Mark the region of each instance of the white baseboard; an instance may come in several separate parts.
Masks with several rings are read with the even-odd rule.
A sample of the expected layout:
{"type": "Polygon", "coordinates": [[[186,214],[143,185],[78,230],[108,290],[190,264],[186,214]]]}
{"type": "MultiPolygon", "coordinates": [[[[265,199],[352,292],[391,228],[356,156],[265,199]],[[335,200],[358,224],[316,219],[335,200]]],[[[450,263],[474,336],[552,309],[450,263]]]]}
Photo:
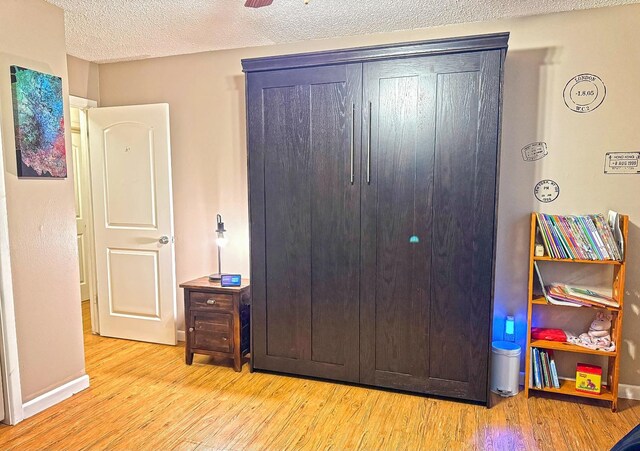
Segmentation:
{"type": "Polygon", "coordinates": [[[618,396],[621,398],[636,400],[640,400],[640,386],[636,385],[623,384],[619,384],[618,389],[618,396]]]}
{"type": "Polygon", "coordinates": [[[179,342],[183,342],[186,341],[185,335],[185,331],[183,330],[177,330],[177,339],[179,342]]]}
{"type": "Polygon", "coordinates": [[[25,419],[43,411],[48,408],[53,406],[81,391],[89,387],[89,375],[83,375],[83,376],[64,384],[23,404],[23,414],[25,419]]]}

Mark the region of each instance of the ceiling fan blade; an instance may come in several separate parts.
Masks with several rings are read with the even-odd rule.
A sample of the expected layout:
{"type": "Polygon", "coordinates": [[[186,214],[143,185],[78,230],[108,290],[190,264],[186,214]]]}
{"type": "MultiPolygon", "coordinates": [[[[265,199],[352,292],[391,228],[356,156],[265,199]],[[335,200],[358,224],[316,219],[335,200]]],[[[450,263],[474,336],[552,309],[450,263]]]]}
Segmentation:
{"type": "Polygon", "coordinates": [[[258,8],[271,5],[273,1],[274,0],[246,0],[244,7],[258,8]]]}

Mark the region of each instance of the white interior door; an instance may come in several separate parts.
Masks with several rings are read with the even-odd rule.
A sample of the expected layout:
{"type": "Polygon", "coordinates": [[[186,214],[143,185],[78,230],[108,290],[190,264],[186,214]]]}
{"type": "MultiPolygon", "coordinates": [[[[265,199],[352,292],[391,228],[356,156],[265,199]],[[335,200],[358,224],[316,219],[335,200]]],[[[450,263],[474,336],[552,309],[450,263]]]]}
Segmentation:
{"type": "Polygon", "coordinates": [[[75,207],[76,213],[77,237],[80,279],[81,301],[90,300],[92,271],[91,265],[92,261],[90,231],[91,216],[90,203],[89,166],[87,149],[83,147],[80,119],[80,110],[76,108],[71,108],[71,122],[72,156],[74,167],[75,207]]]}
{"type": "Polygon", "coordinates": [[[167,104],[94,108],[88,111],[96,258],[96,269],[100,334],[105,336],[176,345],[176,301],[169,122],[169,108],[167,104]]]}

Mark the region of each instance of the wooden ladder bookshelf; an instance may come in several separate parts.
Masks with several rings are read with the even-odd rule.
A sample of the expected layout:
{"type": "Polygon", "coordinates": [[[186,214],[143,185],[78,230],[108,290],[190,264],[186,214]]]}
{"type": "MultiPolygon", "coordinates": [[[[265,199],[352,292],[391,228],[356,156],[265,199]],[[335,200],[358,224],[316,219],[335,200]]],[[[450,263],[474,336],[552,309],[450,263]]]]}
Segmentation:
{"type": "MultiPolygon", "coordinates": [[[[537,219],[536,213],[531,213],[531,226],[528,291],[527,342],[525,361],[525,397],[529,397],[531,392],[538,391],[603,400],[611,403],[611,409],[614,413],[617,409],[620,349],[623,314],[623,304],[625,280],[625,261],[605,260],[589,260],[552,258],[548,256],[539,257],[534,255],[536,241],[537,219]],[[532,317],[533,308],[543,305],[553,308],[573,308],[558,306],[548,303],[545,298],[534,295],[533,290],[536,276],[533,262],[552,262],[562,264],[588,264],[609,265],[613,267],[612,296],[619,304],[619,308],[605,308],[613,313],[611,336],[616,345],[616,350],[612,352],[594,350],[567,343],[531,339],[532,317]],[[529,386],[529,374],[531,370],[531,348],[537,348],[584,354],[598,355],[608,357],[608,362],[606,386],[603,378],[601,394],[585,393],[576,390],[574,381],[561,379],[559,389],[545,387],[541,389],[529,386]]],[[[620,214],[620,226],[626,249],[628,236],[628,216],[620,214]]]]}

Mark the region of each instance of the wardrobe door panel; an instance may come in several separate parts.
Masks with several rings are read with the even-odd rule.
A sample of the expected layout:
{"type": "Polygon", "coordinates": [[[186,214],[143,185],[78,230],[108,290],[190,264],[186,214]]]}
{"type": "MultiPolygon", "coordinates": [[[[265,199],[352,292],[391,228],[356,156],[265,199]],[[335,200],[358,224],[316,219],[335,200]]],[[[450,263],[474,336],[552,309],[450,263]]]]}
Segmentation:
{"type": "Polygon", "coordinates": [[[268,301],[266,305],[267,356],[301,359],[308,355],[307,348],[308,321],[311,296],[310,284],[311,264],[308,251],[311,244],[311,223],[310,218],[311,188],[309,183],[311,156],[309,146],[309,86],[266,87],[262,92],[264,110],[269,113],[264,115],[265,175],[265,235],[268,301]]]}
{"type": "Polygon", "coordinates": [[[361,381],[370,384],[483,401],[488,397],[486,392],[492,287],[500,70],[500,51],[491,51],[370,63],[364,66],[365,121],[363,134],[365,157],[370,154],[370,179],[363,182],[362,206],[361,381]]]}
{"type": "Polygon", "coordinates": [[[405,258],[413,254],[409,237],[414,235],[414,220],[416,216],[415,203],[404,201],[414,197],[415,191],[422,187],[416,185],[418,132],[419,76],[381,79],[379,85],[379,120],[377,131],[380,149],[387,149],[378,158],[378,185],[388,188],[378,192],[378,207],[383,214],[377,217],[378,240],[377,244],[378,264],[378,292],[376,321],[383,322],[376,329],[376,343],[382,343],[389,338],[388,345],[376,347],[376,368],[382,371],[405,374],[420,372],[425,375],[425,368],[421,360],[412,358],[411,348],[420,346],[422,337],[414,335],[406,323],[409,313],[415,310],[413,267],[415,263],[414,258],[405,258]],[[395,299],[405,299],[409,302],[397,303],[395,299]],[[413,347],[409,345],[414,339],[418,341],[413,347]]]}
{"type": "Polygon", "coordinates": [[[361,64],[306,69],[295,69],[248,75],[249,130],[249,157],[251,213],[254,367],[263,369],[353,381],[358,381],[359,223],[359,185],[354,178],[359,171],[360,119],[355,113],[361,107],[361,64]]]}
{"type": "Polygon", "coordinates": [[[437,112],[433,207],[434,211],[433,240],[439,246],[434,246],[432,254],[432,274],[430,346],[430,391],[483,402],[487,400],[488,357],[490,351],[491,315],[493,304],[494,241],[497,203],[498,149],[501,70],[501,56],[499,51],[477,53],[479,66],[477,71],[439,74],[437,112]]]}
{"type": "Polygon", "coordinates": [[[478,112],[478,72],[439,74],[437,88],[437,115],[435,156],[433,209],[437,217],[431,231],[434,242],[440,243],[432,249],[432,309],[430,321],[430,378],[467,382],[469,377],[468,362],[469,357],[470,323],[476,319],[470,317],[469,302],[473,295],[472,279],[474,246],[473,237],[474,220],[475,162],[477,154],[478,112]]]}
{"type": "Polygon", "coordinates": [[[433,152],[433,132],[435,117],[435,75],[424,68],[420,60],[412,59],[365,64],[364,74],[366,123],[364,136],[365,142],[362,201],[362,241],[361,354],[361,382],[410,390],[424,391],[428,373],[429,303],[431,238],[427,232],[431,227],[431,211],[433,152]],[[368,164],[370,177],[365,173],[368,164]]]}
{"type": "MultiPolygon", "coordinates": [[[[352,147],[355,132],[352,126],[355,106],[349,99],[346,82],[311,85],[311,106],[311,173],[309,183],[311,191],[311,266],[313,270],[311,280],[311,361],[345,365],[348,358],[353,359],[355,354],[345,353],[345,348],[356,346],[353,331],[357,317],[358,278],[359,260],[359,207],[358,186],[351,184],[352,147]]],[[[356,155],[353,147],[354,173],[356,155]]],[[[351,362],[356,369],[358,362],[351,362]]]]}

